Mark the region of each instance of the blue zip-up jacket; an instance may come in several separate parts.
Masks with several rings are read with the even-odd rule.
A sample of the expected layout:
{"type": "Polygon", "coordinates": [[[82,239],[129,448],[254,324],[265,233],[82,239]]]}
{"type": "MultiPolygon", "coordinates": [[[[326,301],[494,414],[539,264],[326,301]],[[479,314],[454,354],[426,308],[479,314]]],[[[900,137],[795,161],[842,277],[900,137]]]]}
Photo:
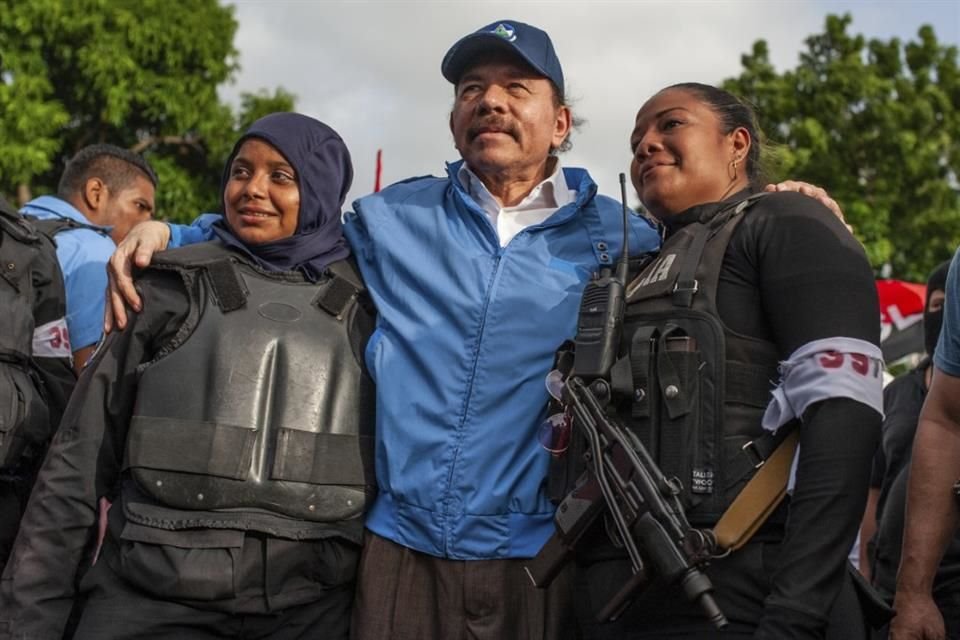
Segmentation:
{"type": "MultiPolygon", "coordinates": [[[[592,274],[619,258],[623,235],[621,204],[596,193],[596,185],[584,169],[563,168],[568,187],[577,191],[576,202],[559,209],[543,223],[526,228],[501,249],[497,232],[480,206],[465,191],[456,177],[462,161],[448,166],[449,178],[423,177],[399,183],[354,202],[355,213],[346,216],[345,232],[378,310],[378,327],[367,346],[366,361],[377,384],[376,474],[380,492],[367,518],[367,527],[378,535],[434,556],[461,559],[533,557],[552,533],[554,508],[544,493],[550,453],[541,447],[536,434],[548,404],[545,380],[560,342],[574,336],[582,289],[592,274]]],[[[216,215],[203,215],[190,227],[171,225],[171,247],[210,239],[216,215]]],[[[639,216],[631,216],[631,256],[658,249],[660,239],[651,224],[639,216]]]]}
{"type": "MultiPolygon", "coordinates": [[[[564,168],[566,183],[577,192],[576,202],[558,209],[547,221],[524,229],[503,248],[488,217],[456,180],[460,162],[448,166],[449,178],[417,177],[356,201],[344,228],[379,313],[377,328],[366,349],[367,364],[377,384],[376,471],[380,492],[367,518],[367,528],[385,538],[434,556],[462,559],[533,557],[552,533],[554,508],[544,492],[550,454],[539,444],[537,434],[548,401],[545,380],[560,342],[574,335],[582,289],[591,275],[618,258],[623,236],[621,204],[596,193],[596,185],[583,169],[564,168]]],[[[631,254],[656,250],[660,238],[645,219],[631,215],[631,254]]]]}

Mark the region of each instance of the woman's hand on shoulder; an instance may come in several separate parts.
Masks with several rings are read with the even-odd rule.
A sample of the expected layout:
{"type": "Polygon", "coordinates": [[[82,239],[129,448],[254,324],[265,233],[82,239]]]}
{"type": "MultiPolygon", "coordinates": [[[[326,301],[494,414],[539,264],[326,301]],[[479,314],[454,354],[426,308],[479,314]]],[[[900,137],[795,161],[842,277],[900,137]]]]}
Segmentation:
{"type": "Polygon", "coordinates": [[[144,268],[150,264],[153,254],[166,248],[170,239],[170,230],[167,224],[159,221],[147,221],[135,226],[117,247],[107,264],[108,279],[107,302],[105,306],[104,332],[108,333],[115,327],[123,330],[127,323],[126,305],[128,304],[135,310],[140,311],[142,302],[135,288],[132,275],[133,267],[144,268]]]}
{"type": "Polygon", "coordinates": [[[818,186],[800,181],[788,180],[775,184],[769,184],[763,189],[767,192],[788,191],[797,192],[807,196],[813,198],[828,208],[844,225],[852,235],[853,231],[852,226],[846,223],[842,210],[837,202],[831,198],[826,190],[818,186]]]}

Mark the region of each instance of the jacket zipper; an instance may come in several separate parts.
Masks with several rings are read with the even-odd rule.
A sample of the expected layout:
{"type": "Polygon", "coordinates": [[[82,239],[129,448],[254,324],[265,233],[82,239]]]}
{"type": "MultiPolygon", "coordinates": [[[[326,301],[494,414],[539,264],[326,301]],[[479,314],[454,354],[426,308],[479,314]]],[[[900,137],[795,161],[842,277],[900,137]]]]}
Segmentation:
{"type": "Polygon", "coordinates": [[[501,249],[494,258],[493,269],[487,285],[487,292],[484,301],[471,370],[467,385],[461,416],[457,429],[457,440],[446,483],[443,516],[444,525],[443,540],[443,548],[444,556],[448,555],[450,529],[447,523],[450,501],[454,497],[452,492],[453,478],[462,448],[466,419],[472,398],[472,394],[478,366],[480,352],[483,344],[487,315],[493,292],[493,288],[499,274],[499,268],[502,256],[501,249]]]}

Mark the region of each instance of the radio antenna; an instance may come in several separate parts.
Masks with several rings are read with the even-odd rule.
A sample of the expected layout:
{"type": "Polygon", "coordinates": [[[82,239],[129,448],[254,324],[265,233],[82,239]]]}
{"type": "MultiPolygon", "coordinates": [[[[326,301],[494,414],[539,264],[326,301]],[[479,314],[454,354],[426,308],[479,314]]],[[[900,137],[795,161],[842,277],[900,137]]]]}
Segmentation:
{"type": "Polygon", "coordinates": [[[619,175],[622,207],[623,241],[621,255],[616,270],[616,276],[619,282],[625,287],[629,269],[629,235],[628,231],[629,227],[628,209],[626,201],[626,176],[622,171],[619,175]]]}

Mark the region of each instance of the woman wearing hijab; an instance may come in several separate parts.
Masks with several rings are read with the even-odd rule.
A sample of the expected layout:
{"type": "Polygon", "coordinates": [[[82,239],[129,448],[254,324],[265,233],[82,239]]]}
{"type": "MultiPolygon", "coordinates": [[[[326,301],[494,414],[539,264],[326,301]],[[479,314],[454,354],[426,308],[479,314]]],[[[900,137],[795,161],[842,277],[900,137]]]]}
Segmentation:
{"type": "Polygon", "coordinates": [[[332,128],[303,115],[282,112],[257,120],[233,148],[223,176],[224,219],[216,224],[217,240],[162,254],[137,280],[145,302],[132,324],[103,342],[79,385],[41,473],[0,590],[0,619],[16,637],[60,638],[77,590],[86,601],[75,638],[347,638],[364,507],[373,486],[369,441],[372,430],[373,387],[360,358],[373,320],[341,230],[339,213],[353,175],[347,147],[332,128]],[[99,500],[112,502],[93,566],[88,569],[99,500]]]}

